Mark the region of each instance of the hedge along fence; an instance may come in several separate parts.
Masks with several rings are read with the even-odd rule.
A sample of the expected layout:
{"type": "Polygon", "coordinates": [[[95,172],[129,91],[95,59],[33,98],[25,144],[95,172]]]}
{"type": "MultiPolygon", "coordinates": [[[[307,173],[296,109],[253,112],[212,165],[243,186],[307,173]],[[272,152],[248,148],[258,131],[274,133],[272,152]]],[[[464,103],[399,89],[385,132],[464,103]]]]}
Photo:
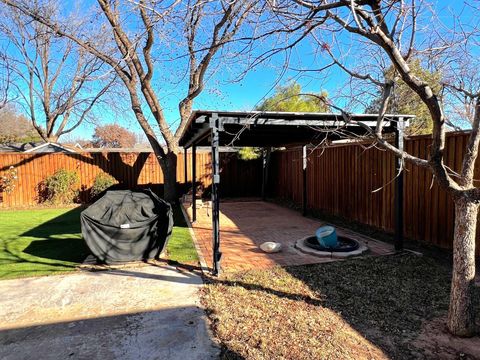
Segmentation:
{"type": "MultiPolygon", "coordinates": [[[[153,153],[94,152],[90,153],[40,153],[36,154],[10,153],[0,154],[0,174],[5,173],[12,165],[17,171],[17,179],[15,188],[12,193],[0,193],[0,207],[16,207],[31,206],[40,203],[39,190],[43,181],[59,169],[73,170],[77,172],[80,177],[80,198],[83,203],[90,200],[90,192],[96,176],[102,172],[111,175],[123,186],[131,188],[140,187],[149,187],[161,194],[163,182],[163,173],[153,153]]],[[[261,191],[262,171],[261,160],[249,161],[243,161],[237,158],[235,153],[221,153],[222,183],[222,195],[227,197],[246,196],[259,196],[261,191]]],[[[196,179],[205,189],[211,185],[211,158],[210,153],[197,152],[196,167],[196,179]]],[[[181,186],[184,182],[184,171],[185,167],[183,153],[178,156],[177,171],[177,180],[181,186]]],[[[191,165],[191,153],[187,154],[187,168],[188,182],[192,182],[191,165]]]]}
{"type": "MultiPolygon", "coordinates": [[[[388,232],[394,232],[394,156],[389,152],[375,148],[367,148],[350,144],[315,150],[308,155],[307,176],[307,208],[366,224],[388,232]]],[[[427,170],[407,164],[404,174],[404,228],[405,236],[411,239],[423,241],[445,248],[451,248],[454,228],[454,205],[449,195],[432,180],[432,174],[427,170]]],[[[302,202],[302,149],[292,149],[273,153],[272,157],[269,187],[271,196],[282,198],[291,201],[300,206],[302,202]]],[[[454,171],[460,171],[469,133],[459,132],[447,134],[445,162],[454,171]]],[[[431,141],[428,136],[417,136],[406,140],[405,147],[408,152],[427,159],[431,141]]],[[[480,161],[477,161],[475,172],[476,186],[480,186],[480,161]]],[[[480,231],[477,231],[476,253],[480,256],[480,231]]]]}

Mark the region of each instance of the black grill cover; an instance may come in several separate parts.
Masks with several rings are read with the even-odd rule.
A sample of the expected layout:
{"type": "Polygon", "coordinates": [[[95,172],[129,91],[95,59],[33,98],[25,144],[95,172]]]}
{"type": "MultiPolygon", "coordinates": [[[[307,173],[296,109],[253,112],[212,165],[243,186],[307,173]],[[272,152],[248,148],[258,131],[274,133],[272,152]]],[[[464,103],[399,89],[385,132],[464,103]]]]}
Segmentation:
{"type": "Polygon", "coordinates": [[[106,191],[103,196],[81,213],[81,225],[83,237],[91,251],[99,260],[108,264],[157,258],[165,248],[172,231],[173,223],[172,210],[170,205],[158,197],[150,190],[140,191],[122,190],[106,191]]]}

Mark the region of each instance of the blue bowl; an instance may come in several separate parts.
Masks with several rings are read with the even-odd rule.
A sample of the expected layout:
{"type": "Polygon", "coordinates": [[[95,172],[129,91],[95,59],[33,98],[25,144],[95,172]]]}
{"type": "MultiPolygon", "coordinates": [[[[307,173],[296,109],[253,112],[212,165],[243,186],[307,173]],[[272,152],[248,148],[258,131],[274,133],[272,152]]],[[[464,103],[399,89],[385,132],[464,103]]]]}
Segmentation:
{"type": "Polygon", "coordinates": [[[316,230],[316,236],[317,240],[322,247],[330,248],[334,248],[338,246],[338,242],[337,235],[335,228],[332,226],[323,226],[316,230]]]}

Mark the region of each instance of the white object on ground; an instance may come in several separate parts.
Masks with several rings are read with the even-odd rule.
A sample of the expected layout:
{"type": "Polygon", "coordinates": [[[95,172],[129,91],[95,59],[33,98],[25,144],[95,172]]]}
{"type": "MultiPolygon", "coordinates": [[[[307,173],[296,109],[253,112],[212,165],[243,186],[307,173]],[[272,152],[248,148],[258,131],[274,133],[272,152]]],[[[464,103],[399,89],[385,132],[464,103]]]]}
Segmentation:
{"type": "Polygon", "coordinates": [[[260,249],[267,253],[273,253],[280,252],[282,248],[282,244],[275,242],[265,242],[260,245],[260,249]]]}

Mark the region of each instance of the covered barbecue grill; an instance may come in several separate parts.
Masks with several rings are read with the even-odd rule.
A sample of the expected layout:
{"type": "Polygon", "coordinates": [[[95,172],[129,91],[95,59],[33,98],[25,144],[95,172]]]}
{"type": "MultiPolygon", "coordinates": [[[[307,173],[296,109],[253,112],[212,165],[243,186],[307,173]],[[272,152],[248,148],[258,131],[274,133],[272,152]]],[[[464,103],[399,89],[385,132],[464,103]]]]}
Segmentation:
{"type": "Polygon", "coordinates": [[[173,221],[171,206],[157,196],[150,190],[133,191],[129,190],[106,191],[103,196],[81,213],[81,225],[83,237],[91,251],[99,260],[108,264],[157,258],[165,248],[172,231],[173,221]]]}

